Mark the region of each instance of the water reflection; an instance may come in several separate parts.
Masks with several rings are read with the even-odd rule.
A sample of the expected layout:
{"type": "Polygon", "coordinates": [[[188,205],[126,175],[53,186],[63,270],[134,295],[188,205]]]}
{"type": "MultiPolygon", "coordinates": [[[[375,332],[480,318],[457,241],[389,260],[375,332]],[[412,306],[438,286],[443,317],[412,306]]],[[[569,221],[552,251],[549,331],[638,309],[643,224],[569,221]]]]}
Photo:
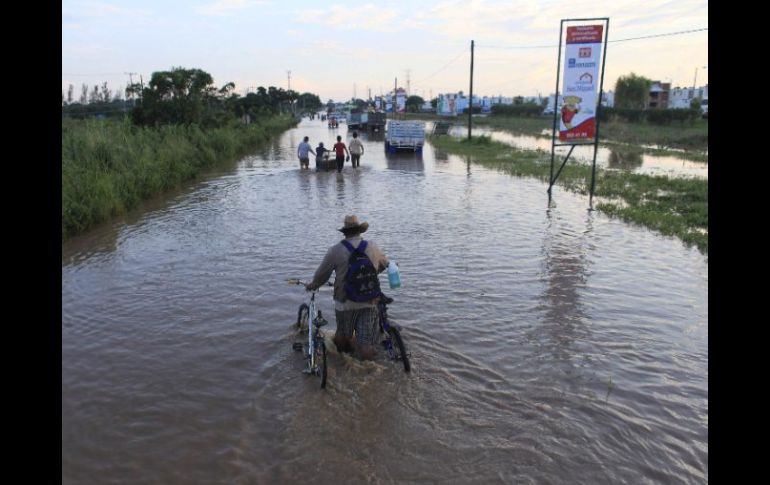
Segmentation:
{"type": "Polygon", "coordinates": [[[434,148],[434,156],[436,161],[444,162],[448,162],[449,160],[449,154],[446,152],[444,152],[434,148]]]}
{"type": "Polygon", "coordinates": [[[296,172],[299,183],[300,195],[306,199],[310,197],[310,189],[311,185],[310,180],[313,173],[309,170],[299,170],[296,172]]]}
{"type": "Polygon", "coordinates": [[[586,229],[581,231],[570,226],[558,213],[548,210],[546,214],[546,225],[543,237],[542,250],[542,272],[545,282],[539,308],[543,316],[541,325],[533,329],[529,338],[537,344],[538,358],[544,360],[545,365],[555,366],[568,375],[576,379],[567,381],[576,386],[580,377],[577,373],[578,359],[583,353],[580,348],[580,342],[590,341],[587,335],[588,329],[588,316],[581,298],[587,285],[588,263],[587,253],[592,249],[589,239],[593,231],[593,213],[587,213],[586,229]],[[553,359],[544,359],[544,354],[550,354],[553,359]]]}
{"type": "Polygon", "coordinates": [[[614,147],[609,149],[608,164],[609,169],[610,168],[630,170],[641,167],[643,162],[643,153],[641,149],[633,147],[614,147]]]}
{"type": "Polygon", "coordinates": [[[422,154],[417,152],[399,151],[395,153],[389,153],[386,151],[385,156],[388,169],[412,172],[423,172],[425,168],[424,166],[422,154]]]}
{"type": "Polygon", "coordinates": [[[385,133],[383,129],[378,131],[372,131],[368,132],[366,131],[358,132],[360,138],[363,140],[375,142],[384,142],[385,138],[385,133]]]}
{"type": "Polygon", "coordinates": [[[346,177],[344,173],[338,172],[334,172],[336,179],[337,199],[341,201],[345,199],[345,191],[344,193],[345,185],[345,181],[346,177]]]}

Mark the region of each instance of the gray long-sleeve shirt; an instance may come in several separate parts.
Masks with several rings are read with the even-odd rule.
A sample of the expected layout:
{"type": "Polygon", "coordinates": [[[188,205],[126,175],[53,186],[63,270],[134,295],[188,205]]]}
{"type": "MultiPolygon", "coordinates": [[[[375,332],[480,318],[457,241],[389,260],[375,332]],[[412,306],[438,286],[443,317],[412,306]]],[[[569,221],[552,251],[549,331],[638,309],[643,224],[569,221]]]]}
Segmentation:
{"type": "MultiPolygon", "coordinates": [[[[334,296],[336,310],[351,310],[369,307],[373,304],[348,301],[343,287],[348,268],[348,263],[351,253],[344,245],[338,243],[330,247],[314,275],[311,285],[315,287],[319,287],[327,282],[333,272],[335,273],[334,296]]],[[[367,240],[367,246],[365,252],[378,272],[382,272],[387,268],[389,261],[387,257],[374,242],[367,240]]],[[[353,247],[358,247],[362,240],[360,234],[346,239],[353,247]]]]}

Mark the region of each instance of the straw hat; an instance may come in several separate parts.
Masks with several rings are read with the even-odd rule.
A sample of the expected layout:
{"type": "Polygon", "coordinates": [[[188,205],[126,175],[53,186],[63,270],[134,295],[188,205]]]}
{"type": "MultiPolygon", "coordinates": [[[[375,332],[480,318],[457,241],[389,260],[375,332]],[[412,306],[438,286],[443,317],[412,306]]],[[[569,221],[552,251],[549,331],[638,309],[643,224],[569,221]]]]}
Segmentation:
{"type": "Polygon", "coordinates": [[[356,215],[352,215],[344,217],[344,224],[342,228],[337,230],[343,232],[353,229],[359,229],[361,233],[366,232],[369,226],[368,222],[359,223],[359,221],[356,215]]]}

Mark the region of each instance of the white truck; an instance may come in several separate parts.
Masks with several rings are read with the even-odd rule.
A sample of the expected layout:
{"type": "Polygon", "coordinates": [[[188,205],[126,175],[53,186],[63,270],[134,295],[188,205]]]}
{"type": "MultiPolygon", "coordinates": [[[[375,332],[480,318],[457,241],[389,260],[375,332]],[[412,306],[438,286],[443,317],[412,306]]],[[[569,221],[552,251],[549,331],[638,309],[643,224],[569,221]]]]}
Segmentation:
{"type": "Polygon", "coordinates": [[[386,151],[393,153],[397,150],[408,150],[416,152],[421,152],[425,141],[425,123],[421,121],[388,120],[386,128],[385,145],[386,151]]]}

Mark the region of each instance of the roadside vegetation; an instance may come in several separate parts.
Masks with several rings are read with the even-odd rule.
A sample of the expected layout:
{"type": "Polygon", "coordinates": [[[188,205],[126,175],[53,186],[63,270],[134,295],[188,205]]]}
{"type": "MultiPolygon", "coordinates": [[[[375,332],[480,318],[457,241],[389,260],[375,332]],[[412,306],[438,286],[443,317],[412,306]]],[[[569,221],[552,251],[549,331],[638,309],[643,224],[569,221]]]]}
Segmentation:
{"type": "Polygon", "coordinates": [[[204,129],[197,125],[164,125],[157,127],[136,127],[128,120],[62,120],[62,240],[66,239],[112,217],[122,214],[136,206],[139,202],[181,185],[213,166],[242,157],[296,123],[293,117],[286,115],[261,118],[249,125],[235,122],[223,127],[204,129]]]}
{"type": "MultiPolygon", "coordinates": [[[[677,237],[689,246],[696,246],[703,254],[708,254],[708,180],[686,179],[628,173],[624,171],[604,170],[597,167],[595,194],[595,209],[628,222],[641,225],[664,234],[677,237]]],[[[532,177],[548,182],[550,175],[550,154],[543,151],[520,150],[503,143],[496,142],[485,136],[460,139],[448,136],[432,136],[430,141],[436,149],[461,156],[474,163],[493,168],[512,175],[532,177]]],[[[567,163],[559,177],[557,184],[573,192],[588,196],[591,180],[591,166],[572,163],[567,163]]]]}
{"type": "MultiPolygon", "coordinates": [[[[709,161],[705,153],[708,149],[708,120],[696,119],[682,123],[675,121],[669,124],[660,125],[645,121],[632,122],[623,120],[619,115],[611,115],[608,120],[600,122],[600,144],[607,143],[654,146],[658,154],[671,155],[698,161],[709,161]],[[666,150],[666,149],[685,150],[685,152],[666,150]]],[[[473,126],[481,126],[498,129],[517,134],[541,137],[550,137],[553,115],[542,115],[526,117],[489,115],[489,116],[473,116],[473,126]]],[[[451,121],[455,126],[467,127],[467,114],[449,118],[427,113],[405,114],[406,119],[415,119],[451,121]]],[[[666,110],[670,111],[689,111],[687,110],[666,110]]]]}
{"type": "Polygon", "coordinates": [[[67,239],[136,206],[139,202],[181,185],[213,166],[242,157],[298,122],[287,108],[300,99],[307,110],[321,107],[320,98],[309,93],[300,94],[273,87],[259,89],[242,97],[233,93],[234,86],[231,82],[217,89],[210,75],[198,69],[174,68],[153,74],[148,86],[133,84],[125,90],[132,103],[121,103],[118,110],[105,109],[116,102],[108,102],[109,94],[99,97],[99,90],[94,90],[93,105],[88,110],[80,103],[66,104],[65,99],[72,99],[72,89],[63,98],[62,119],[62,241],[67,239]]]}

